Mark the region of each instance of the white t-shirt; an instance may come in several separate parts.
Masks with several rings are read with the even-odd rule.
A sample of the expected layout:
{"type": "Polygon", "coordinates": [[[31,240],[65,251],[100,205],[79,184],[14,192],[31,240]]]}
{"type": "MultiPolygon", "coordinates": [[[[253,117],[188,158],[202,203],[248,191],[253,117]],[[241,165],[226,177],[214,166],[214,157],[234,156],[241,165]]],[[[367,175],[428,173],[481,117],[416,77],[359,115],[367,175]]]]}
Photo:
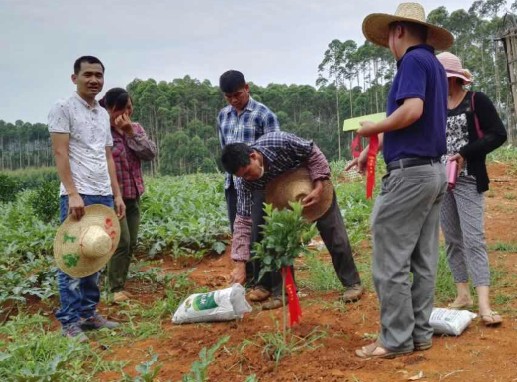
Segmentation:
{"type": "MultiPolygon", "coordinates": [[[[111,185],[106,158],[106,146],[114,146],[111,134],[110,121],[107,111],[96,102],[93,108],[75,92],[69,99],[59,101],[52,107],[48,117],[48,128],[50,133],[65,133],[70,135],[69,144],[69,158],[72,176],[75,187],[80,194],[105,196],[112,195],[111,185]]],[[[60,195],[68,195],[62,183],[60,189],[60,195]]]]}

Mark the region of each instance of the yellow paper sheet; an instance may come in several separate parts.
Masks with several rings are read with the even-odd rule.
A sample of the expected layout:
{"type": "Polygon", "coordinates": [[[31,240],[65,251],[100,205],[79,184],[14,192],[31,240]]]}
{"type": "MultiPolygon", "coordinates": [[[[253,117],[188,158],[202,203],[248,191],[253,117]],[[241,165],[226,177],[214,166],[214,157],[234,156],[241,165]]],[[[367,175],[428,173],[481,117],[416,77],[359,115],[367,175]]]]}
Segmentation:
{"type": "Polygon", "coordinates": [[[381,112],[381,113],[372,114],[358,117],[355,117],[344,120],[343,125],[343,131],[354,131],[359,130],[360,126],[359,122],[363,121],[367,121],[378,122],[386,118],[386,114],[385,112],[381,112]]]}

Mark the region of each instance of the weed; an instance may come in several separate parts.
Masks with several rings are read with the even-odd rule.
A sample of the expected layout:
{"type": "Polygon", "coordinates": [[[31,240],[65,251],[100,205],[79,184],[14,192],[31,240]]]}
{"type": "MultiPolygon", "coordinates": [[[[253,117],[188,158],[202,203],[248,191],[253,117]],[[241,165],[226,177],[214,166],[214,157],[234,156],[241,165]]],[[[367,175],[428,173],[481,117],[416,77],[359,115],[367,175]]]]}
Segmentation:
{"type": "Polygon", "coordinates": [[[271,332],[259,333],[255,336],[256,340],[245,340],[241,345],[239,351],[243,352],[246,347],[251,346],[262,348],[262,353],[266,359],[274,361],[277,365],[280,360],[285,357],[302,351],[306,349],[313,350],[323,345],[317,343],[317,341],[327,336],[327,332],[317,327],[312,330],[306,337],[299,337],[290,332],[289,333],[286,339],[278,329],[278,321],[276,324],[277,330],[271,332]]]}
{"type": "Polygon", "coordinates": [[[310,271],[307,278],[301,279],[299,282],[300,286],[308,288],[312,290],[319,291],[338,290],[342,289],[342,286],[336,275],[333,267],[331,264],[321,261],[318,257],[318,255],[313,252],[308,252],[304,258],[304,261],[310,271]]]}
{"type": "Polygon", "coordinates": [[[229,336],[225,336],[220,338],[218,342],[208,349],[208,351],[206,347],[202,348],[199,354],[199,359],[192,364],[191,369],[189,373],[183,376],[181,382],[204,382],[208,380],[208,368],[215,358],[215,355],[219,348],[227,342],[230,338],[229,336]]]}
{"type": "Polygon", "coordinates": [[[137,377],[132,377],[124,374],[123,382],[150,382],[154,381],[158,374],[162,366],[161,364],[156,364],[158,360],[158,355],[153,353],[152,346],[149,350],[149,354],[151,355],[151,359],[143,362],[136,366],[135,368],[138,373],[137,377]]]}

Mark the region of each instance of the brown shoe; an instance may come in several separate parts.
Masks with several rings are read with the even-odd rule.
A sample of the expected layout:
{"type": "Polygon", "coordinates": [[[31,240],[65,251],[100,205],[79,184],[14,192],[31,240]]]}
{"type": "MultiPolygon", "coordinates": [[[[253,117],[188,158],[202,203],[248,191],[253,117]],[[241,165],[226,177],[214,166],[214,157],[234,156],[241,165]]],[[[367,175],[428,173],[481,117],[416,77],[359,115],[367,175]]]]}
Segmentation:
{"type": "MultiPolygon", "coordinates": [[[[277,309],[283,306],[282,298],[279,296],[275,296],[270,299],[262,304],[262,309],[265,310],[270,310],[277,309]]],[[[286,297],[286,301],[285,302],[287,306],[288,302],[287,298],[286,297]]]]}
{"type": "Polygon", "coordinates": [[[247,298],[252,302],[261,302],[266,300],[270,297],[271,293],[271,292],[265,289],[264,287],[260,286],[256,286],[248,293],[247,298]]]}
{"type": "Polygon", "coordinates": [[[360,299],[364,291],[364,287],[360,284],[355,284],[355,285],[348,287],[346,287],[345,291],[342,296],[341,299],[344,303],[354,302],[360,299]]]}

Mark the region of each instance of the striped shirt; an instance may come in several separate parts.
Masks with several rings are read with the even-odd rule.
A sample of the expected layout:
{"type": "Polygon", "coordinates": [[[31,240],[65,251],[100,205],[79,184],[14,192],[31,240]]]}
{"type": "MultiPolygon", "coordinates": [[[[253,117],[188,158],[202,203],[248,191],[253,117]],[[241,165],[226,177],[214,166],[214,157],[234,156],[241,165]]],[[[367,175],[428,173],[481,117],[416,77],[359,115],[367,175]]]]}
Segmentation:
{"type": "Polygon", "coordinates": [[[156,154],[156,146],[147,136],[143,128],[137,123],[132,123],[134,134],[131,138],[125,134],[121,134],[113,128],[111,130],[113,141],[113,147],[112,152],[115,165],[117,178],[123,199],[137,199],[144,191],[144,186],[141,165],[141,160],[152,160],[156,154]]]}
{"type": "MultiPolygon", "coordinates": [[[[239,116],[234,106],[228,105],[220,111],[217,119],[219,138],[222,147],[232,143],[243,143],[252,144],[263,135],[275,131],[280,131],[279,123],[277,117],[269,108],[250,97],[246,106],[239,116]]],[[[230,188],[230,183],[231,175],[227,173],[225,181],[225,189],[230,188]]]]}
{"type": "Polygon", "coordinates": [[[250,256],[249,248],[252,222],[251,216],[252,200],[252,190],[264,190],[268,182],[287,171],[303,166],[307,167],[312,181],[330,179],[330,170],[327,160],[319,148],[311,141],[300,138],[292,134],[284,132],[267,133],[250,146],[261,153],[267,166],[263,176],[255,181],[247,181],[238,177],[235,184],[237,192],[237,214],[234,226],[234,233],[232,241],[232,260],[248,260],[250,256]]]}

